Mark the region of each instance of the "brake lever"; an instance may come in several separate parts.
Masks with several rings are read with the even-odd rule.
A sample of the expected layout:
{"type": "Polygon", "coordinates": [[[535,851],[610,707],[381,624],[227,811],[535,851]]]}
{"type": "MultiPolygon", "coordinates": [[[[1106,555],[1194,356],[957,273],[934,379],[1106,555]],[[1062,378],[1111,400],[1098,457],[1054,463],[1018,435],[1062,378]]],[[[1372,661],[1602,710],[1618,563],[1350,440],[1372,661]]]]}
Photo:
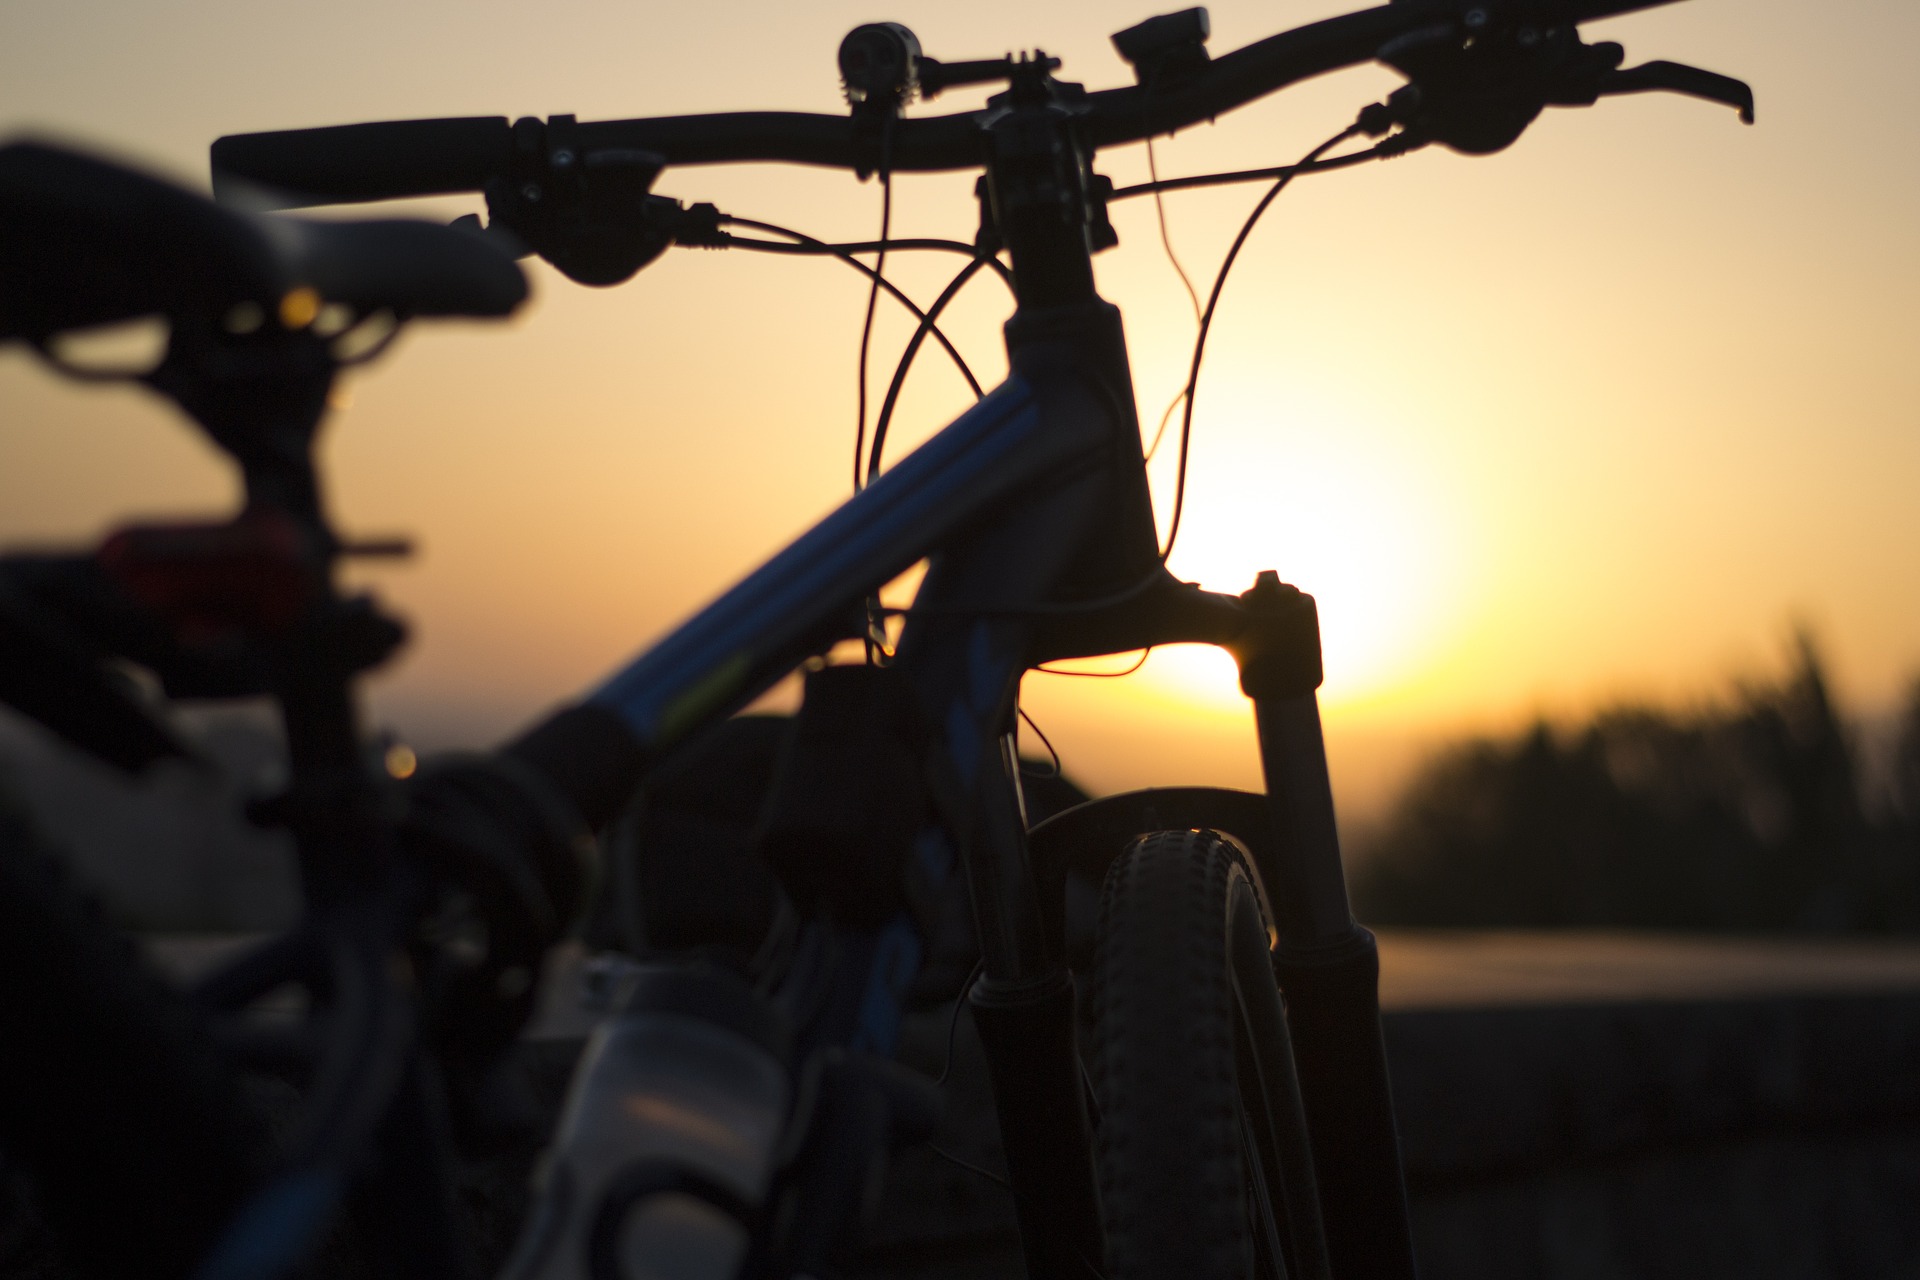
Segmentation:
{"type": "Polygon", "coordinates": [[[1436,142],[1466,154],[1490,154],[1511,145],[1546,106],[1588,106],[1607,95],[1666,90],[1734,105],[1744,122],[1753,123],[1753,92],[1743,81],[1665,60],[1622,71],[1625,49],[1614,41],[1585,44],[1572,24],[1542,27],[1527,23],[1501,23],[1483,9],[1474,9],[1458,29],[1444,23],[1407,34],[1381,48],[1375,57],[1407,76],[1410,82],[1378,109],[1363,114],[1361,127],[1374,136],[1397,123],[1417,142],[1436,142]]]}
{"type": "Polygon", "coordinates": [[[1667,91],[1720,103],[1736,108],[1742,122],[1751,125],[1755,119],[1754,93],[1745,81],[1684,64],[1661,60],[1626,69],[1616,69],[1602,78],[1598,91],[1601,97],[1641,92],[1667,91]]]}
{"type": "Polygon", "coordinates": [[[510,175],[494,177],[484,188],[488,212],[487,233],[512,238],[579,283],[603,287],[622,283],[660,256],[674,241],[672,225],[682,211],[678,201],[651,193],[651,187],[665,166],[663,158],[649,151],[619,148],[589,149],[582,144],[577,123],[572,115],[555,115],[544,122],[533,118],[517,121],[512,129],[513,163],[510,175]]]}

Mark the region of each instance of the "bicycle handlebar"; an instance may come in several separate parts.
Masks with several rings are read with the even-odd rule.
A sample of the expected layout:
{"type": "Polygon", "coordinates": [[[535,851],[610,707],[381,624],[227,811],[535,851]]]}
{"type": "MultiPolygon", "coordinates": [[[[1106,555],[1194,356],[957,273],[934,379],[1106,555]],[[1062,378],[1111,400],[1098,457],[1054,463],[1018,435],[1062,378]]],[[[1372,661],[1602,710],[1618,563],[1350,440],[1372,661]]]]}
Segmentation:
{"type": "MultiPolygon", "coordinates": [[[[1394,0],[1386,5],[1308,24],[1219,56],[1179,88],[1133,86],[1090,93],[1082,103],[1082,138],[1093,149],[1136,141],[1208,120],[1301,80],[1373,59],[1387,42],[1413,31],[1495,8],[1505,17],[1548,23],[1579,23],[1674,2],[1663,0],[1394,0]]],[[[211,147],[216,196],[246,184],[284,207],[476,192],[510,171],[514,156],[513,127],[505,117],[472,117],[359,124],[220,137],[211,147]]],[[[872,167],[873,140],[848,116],[790,112],[741,112],[574,124],[582,149],[629,149],[655,153],[671,166],[738,162],[785,162],[857,169],[872,167]]],[[[890,145],[889,166],[898,172],[972,169],[983,161],[978,132],[982,111],[899,120],[890,145]]]]}

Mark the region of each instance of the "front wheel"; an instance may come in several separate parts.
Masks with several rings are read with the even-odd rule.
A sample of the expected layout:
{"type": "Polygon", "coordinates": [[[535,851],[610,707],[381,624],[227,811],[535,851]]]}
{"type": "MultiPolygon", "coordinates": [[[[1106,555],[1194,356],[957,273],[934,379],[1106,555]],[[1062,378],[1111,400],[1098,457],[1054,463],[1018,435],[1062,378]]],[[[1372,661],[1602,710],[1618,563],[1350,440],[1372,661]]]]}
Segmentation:
{"type": "Polygon", "coordinates": [[[1237,846],[1215,832],[1193,830],[1157,832],[1134,840],[1113,864],[1104,881],[1093,972],[1092,1088],[1099,1113],[1097,1150],[1108,1275],[1116,1280],[1326,1279],[1328,1271],[1309,1148],[1282,1003],[1272,974],[1267,909],[1254,871],[1237,846]]]}

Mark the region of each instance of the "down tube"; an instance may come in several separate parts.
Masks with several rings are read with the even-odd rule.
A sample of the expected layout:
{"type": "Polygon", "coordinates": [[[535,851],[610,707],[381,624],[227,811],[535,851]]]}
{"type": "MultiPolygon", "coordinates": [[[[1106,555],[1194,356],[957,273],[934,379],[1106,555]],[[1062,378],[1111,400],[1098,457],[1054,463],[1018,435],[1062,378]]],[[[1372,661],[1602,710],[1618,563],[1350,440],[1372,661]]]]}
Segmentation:
{"type": "Polygon", "coordinates": [[[640,748],[651,756],[764,691],[810,654],[859,629],[853,611],[861,598],[920,559],[989,506],[1099,443],[1072,431],[1048,430],[1040,398],[1025,379],[1016,375],[755,572],[589,695],[589,703],[615,713],[640,748]]]}

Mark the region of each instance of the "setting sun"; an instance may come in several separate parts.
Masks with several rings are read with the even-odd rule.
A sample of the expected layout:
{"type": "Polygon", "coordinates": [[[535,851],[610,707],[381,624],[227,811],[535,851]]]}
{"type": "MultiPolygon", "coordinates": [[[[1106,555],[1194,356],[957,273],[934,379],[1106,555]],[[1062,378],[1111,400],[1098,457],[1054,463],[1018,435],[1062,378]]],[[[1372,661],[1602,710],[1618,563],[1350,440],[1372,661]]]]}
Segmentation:
{"type": "MultiPolygon", "coordinates": [[[[1911,358],[1920,187],[1901,93],[1915,5],[1848,9],[1851,37],[1811,43],[1787,10],[1668,5],[1607,25],[1632,54],[1736,70],[1768,95],[1763,127],[1741,130],[1721,112],[1647,94],[1545,115],[1513,148],[1485,159],[1429,150],[1291,185],[1247,241],[1223,292],[1198,390],[1186,510],[1171,569],[1218,591],[1240,592],[1269,567],[1319,601],[1326,672],[1322,702],[1343,813],[1382,802],[1429,742],[1629,695],[1676,696],[1769,661],[1786,618],[1806,617],[1830,638],[1839,697],[1871,710],[1895,705],[1916,661],[1920,459],[1920,363],[1911,358]],[[1853,147],[1861,119],[1894,136],[1853,147]]],[[[375,585],[412,620],[413,643],[368,689],[375,719],[420,750],[488,743],[601,678],[845,499],[867,281],[834,261],[676,249],[620,289],[585,290],[535,262],[536,301],[511,329],[420,325],[395,358],[357,378],[326,436],[329,493],[349,530],[410,535],[422,555],[375,585]]],[[[26,0],[0,54],[0,124],[99,146],[204,185],[209,142],[228,133],[380,119],[571,112],[584,122],[713,110],[846,110],[833,51],[866,7],[749,5],[737,24],[593,0],[565,0],[554,19],[597,38],[530,48],[509,21],[447,25],[437,6],[141,6],[26,0]]],[[[0,357],[0,543],[90,538],[131,514],[216,511],[233,501],[233,477],[161,403],[129,390],[68,386],[15,353],[0,357]]],[[[1076,778],[1095,790],[1165,782],[1257,784],[1250,718],[1228,657],[1200,646],[1169,646],[1126,681],[1032,677],[1023,696],[1076,778]]],[[[1170,244],[1203,296],[1260,189],[1236,184],[1110,204],[1118,246],[1094,259],[1101,294],[1123,310],[1134,383],[1148,430],[1187,375],[1198,311],[1167,259],[1170,244]]],[[[1152,6],[904,3],[889,11],[944,58],[1042,46],[1092,91],[1132,81],[1108,37],[1152,6]]],[[[1158,143],[1159,175],[1180,178],[1287,163],[1400,83],[1371,67],[1326,77],[1158,143]]],[[[882,215],[879,184],[811,166],[671,167],[657,191],[842,242],[871,240],[882,215]]],[[[892,188],[894,234],[971,242],[980,225],[972,174],[901,175],[892,188]]],[[[948,363],[924,353],[900,401],[887,459],[902,458],[972,399],[948,363]]],[[[941,319],[984,386],[1003,377],[1006,293],[984,272],[941,319]]],[[[1314,3],[1296,11],[1223,0],[1210,5],[1215,55],[1350,6],[1314,3]]],[[[877,397],[913,323],[884,300],[874,322],[868,388],[877,397]]],[[[887,277],[924,305],[957,264],[906,252],[887,255],[887,277]]],[[[1094,164],[1120,190],[1149,180],[1143,148],[1109,147],[1094,164]]],[[[1175,439],[1153,459],[1155,510],[1171,516],[1175,439]]],[[[467,195],[357,216],[480,213],[467,195]]],[[[914,115],[976,107],[986,94],[958,90],[914,115]]],[[[1086,667],[1124,671],[1130,654],[1086,667]]]]}
{"type": "MultiPolygon", "coordinates": [[[[1249,394],[1208,397],[1203,383],[1185,515],[1170,565],[1175,574],[1218,591],[1239,592],[1265,568],[1317,598],[1327,678],[1323,696],[1331,705],[1374,697],[1418,675],[1457,622],[1466,570],[1464,513],[1454,507],[1437,467],[1419,464],[1387,425],[1327,406],[1274,408],[1249,394]]],[[[1142,670],[1142,684],[1165,698],[1236,711],[1243,706],[1230,657],[1207,646],[1179,646],[1154,655],[1142,670]]]]}

